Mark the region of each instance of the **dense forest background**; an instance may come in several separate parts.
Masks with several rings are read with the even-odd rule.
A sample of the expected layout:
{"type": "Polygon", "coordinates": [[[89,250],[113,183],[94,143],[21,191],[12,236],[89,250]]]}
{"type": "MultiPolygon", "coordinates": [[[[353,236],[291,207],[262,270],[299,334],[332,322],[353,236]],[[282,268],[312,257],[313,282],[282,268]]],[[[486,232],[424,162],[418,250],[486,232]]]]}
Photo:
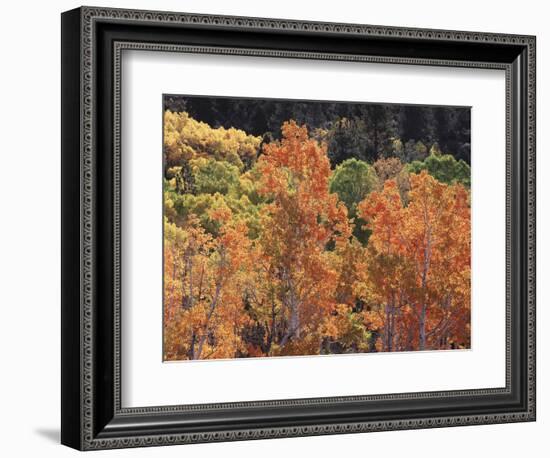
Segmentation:
{"type": "Polygon", "coordinates": [[[193,118],[204,122],[213,127],[236,128],[255,136],[261,136],[263,142],[280,139],[282,123],[293,118],[299,125],[307,125],[311,133],[319,129],[327,132],[330,140],[329,153],[333,168],[345,158],[354,157],[361,160],[374,162],[379,156],[398,157],[404,162],[425,158],[430,149],[435,147],[470,165],[471,109],[466,107],[429,106],[394,104],[378,104],[306,101],[289,101],[274,99],[230,98],[222,97],[185,97],[167,94],[164,98],[164,108],[173,112],[186,112],[193,118]]]}
{"type": "Polygon", "coordinates": [[[470,108],[450,107],[229,98],[166,95],[164,99],[164,360],[169,360],[453,349],[470,348],[470,108]]]}

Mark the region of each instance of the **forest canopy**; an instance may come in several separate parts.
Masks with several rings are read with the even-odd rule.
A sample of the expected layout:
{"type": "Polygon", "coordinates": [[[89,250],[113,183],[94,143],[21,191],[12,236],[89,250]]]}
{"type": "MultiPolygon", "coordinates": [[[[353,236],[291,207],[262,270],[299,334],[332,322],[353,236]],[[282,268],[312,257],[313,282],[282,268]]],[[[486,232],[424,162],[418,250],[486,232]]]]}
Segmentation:
{"type": "Polygon", "coordinates": [[[176,96],[164,96],[164,360],[173,360],[470,348],[470,112],[469,108],[176,96]]]}
{"type": "Polygon", "coordinates": [[[333,167],[345,159],[353,157],[371,162],[381,155],[385,157],[397,157],[404,163],[425,159],[435,145],[435,149],[451,155],[456,159],[470,164],[470,145],[471,111],[469,107],[430,106],[395,104],[376,104],[345,102],[296,101],[273,99],[266,99],[164,95],[164,109],[173,112],[187,112],[192,118],[203,122],[214,128],[235,128],[266,141],[281,139],[281,127],[284,122],[293,119],[300,125],[307,125],[312,136],[325,139],[329,145],[329,156],[333,167]]]}

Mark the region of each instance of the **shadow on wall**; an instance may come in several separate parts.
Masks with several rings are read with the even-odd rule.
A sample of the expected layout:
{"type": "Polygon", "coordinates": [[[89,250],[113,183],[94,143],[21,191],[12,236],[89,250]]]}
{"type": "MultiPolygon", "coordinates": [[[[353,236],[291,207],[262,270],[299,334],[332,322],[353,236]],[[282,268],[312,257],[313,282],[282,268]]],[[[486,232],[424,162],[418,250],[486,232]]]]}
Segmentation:
{"type": "Polygon", "coordinates": [[[40,436],[50,441],[52,441],[56,443],[60,443],[60,431],[57,429],[40,428],[35,430],[35,433],[40,436]]]}

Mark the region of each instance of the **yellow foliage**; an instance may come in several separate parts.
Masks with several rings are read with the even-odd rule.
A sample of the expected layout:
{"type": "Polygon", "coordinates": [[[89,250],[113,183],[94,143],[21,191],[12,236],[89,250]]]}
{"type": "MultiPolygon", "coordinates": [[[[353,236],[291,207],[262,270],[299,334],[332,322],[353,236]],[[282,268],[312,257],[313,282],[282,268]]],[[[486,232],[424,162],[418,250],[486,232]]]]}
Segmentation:
{"type": "Polygon", "coordinates": [[[220,160],[224,160],[242,169],[246,163],[250,165],[255,161],[261,141],[261,137],[252,136],[239,129],[232,128],[226,129],[222,127],[213,128],[206,123],[198,121],[189,116],[187,112],[173,112],[166,110],[164,116],[164,148],[167,168],[179,165],[183,162],[203,156],[208,156],[220,160]]]}

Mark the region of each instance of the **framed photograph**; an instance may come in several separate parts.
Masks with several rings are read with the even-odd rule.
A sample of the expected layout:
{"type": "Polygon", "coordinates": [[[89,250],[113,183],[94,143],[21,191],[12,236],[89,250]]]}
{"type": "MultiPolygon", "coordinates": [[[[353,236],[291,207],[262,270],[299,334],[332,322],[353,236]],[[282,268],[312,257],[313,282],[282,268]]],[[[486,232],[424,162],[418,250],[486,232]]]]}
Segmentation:
{"type": "Polygon", "coordinates": [[[62,14],[62,444],[84,450],[529,421],[535,418],[535,37],[527,36],[83,7],[62,14]]]}

